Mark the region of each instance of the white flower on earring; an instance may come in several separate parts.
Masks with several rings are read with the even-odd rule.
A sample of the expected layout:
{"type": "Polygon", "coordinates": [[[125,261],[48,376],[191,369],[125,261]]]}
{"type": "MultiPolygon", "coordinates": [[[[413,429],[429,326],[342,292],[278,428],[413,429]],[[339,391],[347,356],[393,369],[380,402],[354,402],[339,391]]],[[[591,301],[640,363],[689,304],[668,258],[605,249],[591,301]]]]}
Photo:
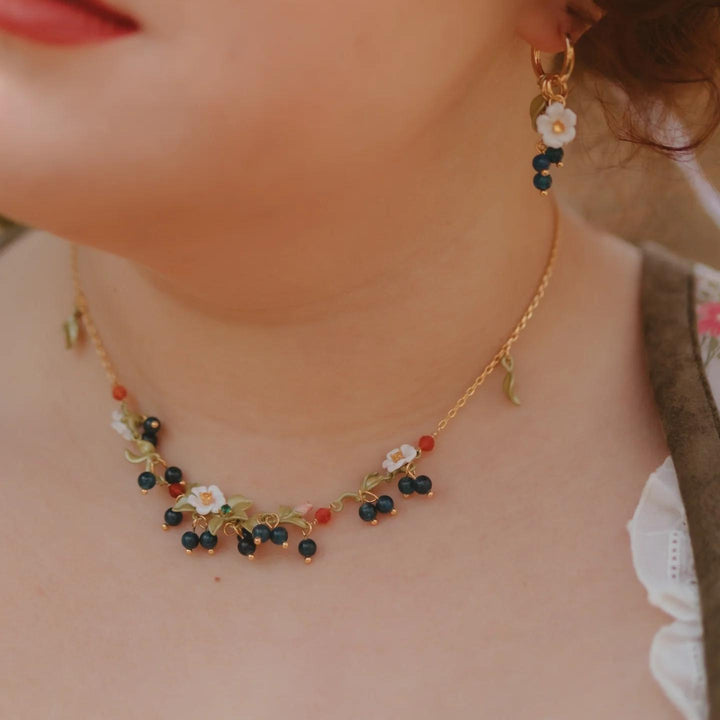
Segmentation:
{"type": "Polygon", "coordinates": [[[577,117],[573,111],[567,108],[560,102],[555,101],[549,104],[543,113],[536,118],[536,129],[541,135],[545,146],[559,148],[573,140],[576,133],[575,128],[577,117]]]}
{"type": "Polygon", "coordinates": [[[398,448],[396,448],[387,453],[386,459],[382,462],[382,467],[391,472],[401,467],[412,460],[417,456],[417,452],[416,448],[408,444],[403,444],[398,448]]]}
{"type": "Polygon", "coordinates": [[[124,421],[124,415],[118,408],[112,411],[112,418],[111,427],[117,431],[124,439],[129,440],[133,439],[132,433],[127,425],[124,421]]]}
{"type": "Polygon", "coordinates": [[[220,489],[214,484],[209,486],[197,486],[192,488],[191,492],[187,497],[187,502],[194,507],[199,515],[205,515],[211,512],[217,513],[226,502],[225,497],[220,489]]]}

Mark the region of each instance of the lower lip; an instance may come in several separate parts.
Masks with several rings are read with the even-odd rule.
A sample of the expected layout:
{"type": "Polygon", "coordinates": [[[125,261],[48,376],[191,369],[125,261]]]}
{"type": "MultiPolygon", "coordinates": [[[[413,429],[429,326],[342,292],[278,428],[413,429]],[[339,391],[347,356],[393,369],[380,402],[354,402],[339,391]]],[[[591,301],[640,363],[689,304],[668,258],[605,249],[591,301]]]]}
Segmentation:
{"type": "Polygon", "coordinates": [[[139,25],[135,20],[114,10],[95,0],[0,0],[0,31],[42,43],[54,45],[76,45],[103,41],[139,31],[139,25]]]}

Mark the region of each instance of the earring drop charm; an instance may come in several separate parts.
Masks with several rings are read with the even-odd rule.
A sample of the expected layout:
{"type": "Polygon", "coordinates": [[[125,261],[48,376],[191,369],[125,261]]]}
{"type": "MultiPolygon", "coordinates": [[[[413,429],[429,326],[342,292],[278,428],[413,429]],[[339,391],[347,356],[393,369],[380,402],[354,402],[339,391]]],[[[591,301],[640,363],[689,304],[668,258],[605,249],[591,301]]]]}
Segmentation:
{"type": "Polygon", "coordinates": [[[562,67],[559,73],[546,73],[543,68],[538,50],[531,48],[531,58],[541,92],[532,102],[530,110],[533,128],[542,136],[536,145],[537,154],[533,157],[532,166],[536,172],[533,178],[533,184],[543,195],[547,195],[552,183],[550,168],[553,164],[561,168],[564,154],[563,146],[575,139],[577,117],[574,111],[566,107],[566,99],[568,92],[568,81],[574,66],[574,49],[567,34],[565,38],[566,44],[562,67]]]}

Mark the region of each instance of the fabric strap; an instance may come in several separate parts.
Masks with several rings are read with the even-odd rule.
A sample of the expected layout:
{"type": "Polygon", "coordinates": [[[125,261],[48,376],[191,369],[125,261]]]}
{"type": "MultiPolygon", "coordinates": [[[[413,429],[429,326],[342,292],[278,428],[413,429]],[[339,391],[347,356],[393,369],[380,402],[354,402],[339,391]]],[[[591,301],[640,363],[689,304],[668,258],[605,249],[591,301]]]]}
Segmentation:
{"type": "Polygon", "coordinates": [[[709,700],[709,720],[720,720],[720,416],[703,368],[696,329],[695,302],[695,277],[692,264],[653,242],[642,244],[643,260],[641,302],[645,345],[650,379],[670,452],[672,456],[685,509],[699,588],[709,700]]]}

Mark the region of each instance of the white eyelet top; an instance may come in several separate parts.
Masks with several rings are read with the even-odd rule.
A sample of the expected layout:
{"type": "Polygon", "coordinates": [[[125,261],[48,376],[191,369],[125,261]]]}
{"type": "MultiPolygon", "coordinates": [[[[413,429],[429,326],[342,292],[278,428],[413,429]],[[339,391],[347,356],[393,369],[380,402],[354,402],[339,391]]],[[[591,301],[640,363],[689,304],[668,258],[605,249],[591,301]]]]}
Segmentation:
{"type": "MultiPolygon", "coordinates": [[[[704,661],[703,634],[699,594],[685,511],[672,458],[668,456],[647,480],[637,507],[627,526],[630,536],[633,564],[639,580],[647,590],[649,602],[667,612],[673,620],[656,631],[649,654],[650,671],[669,699],[687,720],[706,720],[708,716],[707,683],[704,661]]],[[[693,268],[696,282],[695,306],[697,319],[697,336],[705,372],[716,406],[720,408],[720,271],[700,263],[695,263],[693,268]]]]}
{"type": "Polygon", "coordinates": [[[648,478],[634,514],[627,526],[630,533],[632,557],[637,576],[647,590],[649,602],[667,612],[672,618],[672,622],[660,628],[653,638],[649,655],[650,671],[670,700],[687,720],[705,720],[708,714],[701,617],[697,582],[684,508],[672,459],[670,455],[648,478]]]}

